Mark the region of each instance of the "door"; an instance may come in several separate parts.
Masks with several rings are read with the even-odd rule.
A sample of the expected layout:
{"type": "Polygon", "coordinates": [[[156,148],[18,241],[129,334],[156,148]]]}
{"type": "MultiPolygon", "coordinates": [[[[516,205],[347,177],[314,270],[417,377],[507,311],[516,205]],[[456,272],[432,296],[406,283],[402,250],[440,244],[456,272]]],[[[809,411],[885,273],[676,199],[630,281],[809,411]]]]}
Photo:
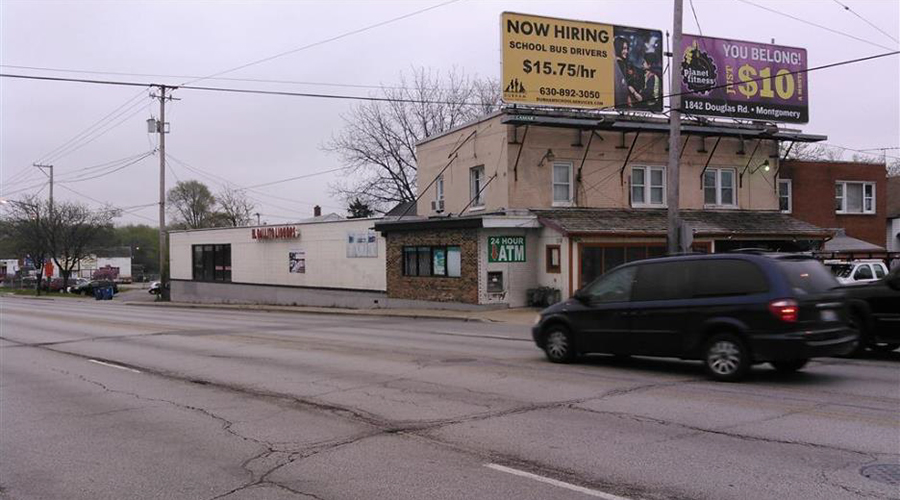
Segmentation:
{"type": "Polygon", "coordinates": [[[675,261],[640,265],[636,274],[632,295],[630,332],[625,341],[628,351],[635,354],[679,356],[684,344],[683,333],[691,319],[690,298],[691,294],[690,277],[694,261],[675,261]]]}
{"type": "Polygon", "coordinates": [[[579,349],[585,352],[621,352],[629,330],[628,312],[630,308],[629,301],[635,274],[635,266],[620,268],[607,274],[580,290],[575,296],[585,307],[570,311],[570,319],[578,334],[579,349]]]}

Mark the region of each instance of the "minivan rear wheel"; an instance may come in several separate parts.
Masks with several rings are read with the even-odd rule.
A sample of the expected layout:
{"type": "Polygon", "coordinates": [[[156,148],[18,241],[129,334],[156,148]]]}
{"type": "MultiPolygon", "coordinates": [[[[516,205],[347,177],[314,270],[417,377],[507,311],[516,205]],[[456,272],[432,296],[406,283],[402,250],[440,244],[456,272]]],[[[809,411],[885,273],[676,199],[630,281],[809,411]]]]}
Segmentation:
{"type": "Polygon", "coordinates": [[[568,363],[574,360],[577,354],[571,333],[567,328],[561,325],[551,325],[545,335],[544,346],[544,350],[547,357],[551,362],[560,363],[568,363]]]}
{"type": "Polygon", "coordinates": [[[707,373],[715,380],[724,381],[737,381],[745,377],[751,366],[751,361],[749,353],[741,339],[734,334],[725,333],[712,336],[708,341],[704,353],[704,361],[707,373]]]}
{"type": "Polygon", "coordinates": [[[769,363],[778,371],[784,373],[790,373],[798,371],[804,367],[808,363],[809,359],[796,359],[792,360],[787,360],[773,361],[769,363]]]}

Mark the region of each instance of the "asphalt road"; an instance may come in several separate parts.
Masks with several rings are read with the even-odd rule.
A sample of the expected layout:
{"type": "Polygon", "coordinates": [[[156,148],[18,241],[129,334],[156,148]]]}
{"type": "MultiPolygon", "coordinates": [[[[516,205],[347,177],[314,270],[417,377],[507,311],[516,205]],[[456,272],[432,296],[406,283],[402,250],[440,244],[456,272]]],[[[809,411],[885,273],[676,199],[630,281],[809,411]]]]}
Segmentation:
{"type": "Polygon", "coordinates": [[[14,499],[483,499],[809,499],[900,498],[897,487],[862,476],[861,469],[873,464],[900,464],[900,363],[896,357],[860,360],[826,359],[814,362],[803,373],[787,377],[760,366],[744,384],[723,384],[706,380],[698,363],[643,358],[621,361],[599,355],[574,366],[548,364],[521,327],[458,321],[165,308],[83,300],[2,298],[0,312],[0,497],[14,499]]]}

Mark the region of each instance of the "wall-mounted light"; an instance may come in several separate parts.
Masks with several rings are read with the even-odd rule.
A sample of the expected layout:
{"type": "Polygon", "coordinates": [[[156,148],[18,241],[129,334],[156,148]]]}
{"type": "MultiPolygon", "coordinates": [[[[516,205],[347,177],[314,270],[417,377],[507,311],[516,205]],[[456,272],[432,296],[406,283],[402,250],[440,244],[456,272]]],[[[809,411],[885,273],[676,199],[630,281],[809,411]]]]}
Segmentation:
{"type": "Polygon", "coordinates": [[[555,156],[552,150],[548,148],[547,151],[541,159],[538,164],[539,167],[543,165],[545,161],[553,162],[555,160],[555,156]]]}
{"type": "Polygon", "coordinates": [[[761,169],[765,172],[769,172],[771,170],[771,166],[770,165],[769,160],[765,160],[762,164],[759,165],[751,171],[751,174],[755,173],[759,170],[761,169]]]}

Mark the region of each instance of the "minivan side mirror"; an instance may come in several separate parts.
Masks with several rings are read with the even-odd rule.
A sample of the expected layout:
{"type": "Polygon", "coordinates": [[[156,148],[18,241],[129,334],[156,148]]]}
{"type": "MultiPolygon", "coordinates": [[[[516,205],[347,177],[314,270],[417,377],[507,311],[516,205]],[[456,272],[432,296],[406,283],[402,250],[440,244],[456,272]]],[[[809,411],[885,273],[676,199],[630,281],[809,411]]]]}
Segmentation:
{"type": "Polygon", "coordinates": [[[589,296],[583,288],[576,290],[572,296],[572,297],[580,302],[585,303],[589,300],[589,296]]]}

